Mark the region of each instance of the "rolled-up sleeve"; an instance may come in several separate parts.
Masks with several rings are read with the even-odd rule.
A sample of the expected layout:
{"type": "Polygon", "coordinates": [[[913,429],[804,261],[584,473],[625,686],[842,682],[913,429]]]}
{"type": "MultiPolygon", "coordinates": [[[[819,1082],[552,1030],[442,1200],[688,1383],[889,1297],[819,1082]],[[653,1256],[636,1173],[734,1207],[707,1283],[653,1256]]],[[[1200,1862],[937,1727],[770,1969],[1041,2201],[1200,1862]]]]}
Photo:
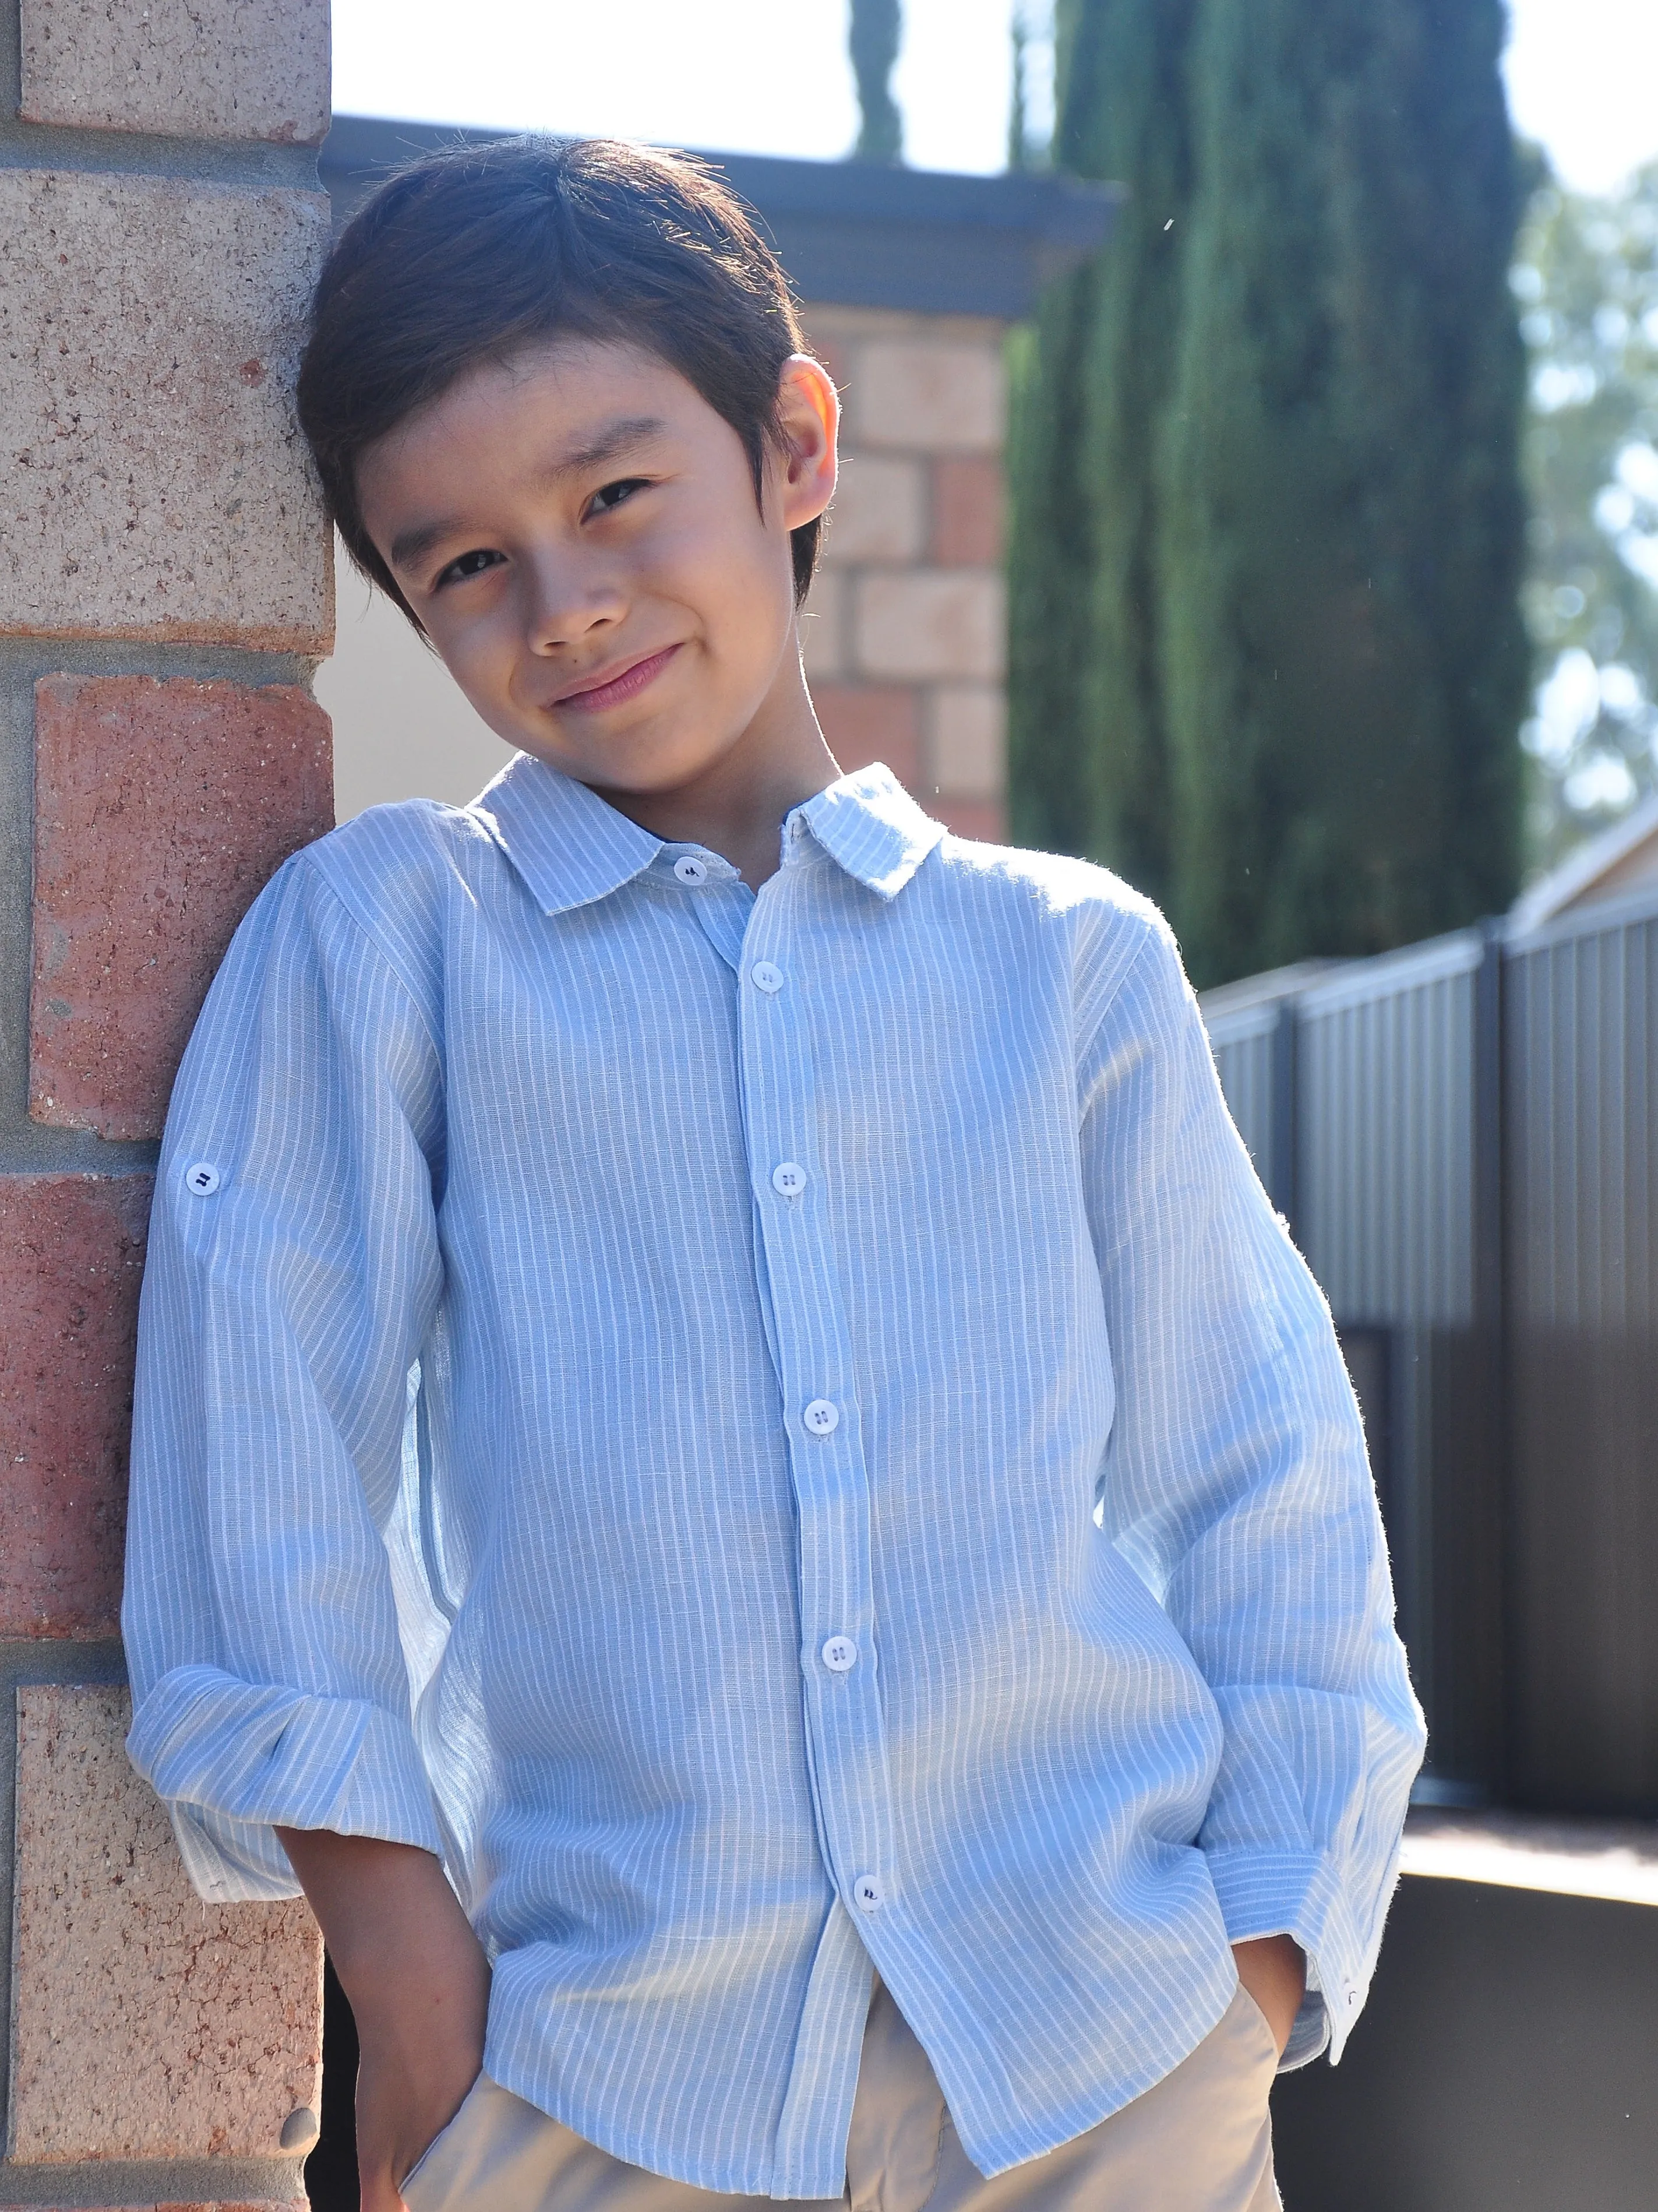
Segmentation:
{"type": "Polygon", "coordinates": [[[189,1870],[203,1894],[220,1899],[292,1896],[298,1889],[274,1826],[326,1828],[441,1849],[431,1793],[411,1728],[410,1692],[385,1534],[399,1504],[409,1374],[441,1291],[434,1182],[441,1172],[442,1064],[432,1014],[303,855],[281,871],[242,923],[193,1035],[176,1085],[162,1149],[142,1307],[123,1630],[135,1696],[130,1756],[168,1805],[189,1870]]]}
{"type": "Polygon", "coordinates": [[[1199,1015],[1167,932],[1151,922],[1143,945],[1084,1039],[1081,1096],[1084,1173],[1115,1371],[1116,1414],[1100,1483],[1104,1527],[1155,1591],[1191,1650],[1218,1707],[1224,1744],[1209,1809],[1199,1837],[1231,1942],[1287,1931],[1309,1954],[1310,1990],[1284,2063],[1302,2063],[1328,2043],[1337,2057],[1367,1993],[1395,1875],[1404,1814],[1425,1737],[1396,1633],[1387,1558],[1359,1416],[1325,1302],[1266,1199],[1227,1113],[1199,1015]]]}

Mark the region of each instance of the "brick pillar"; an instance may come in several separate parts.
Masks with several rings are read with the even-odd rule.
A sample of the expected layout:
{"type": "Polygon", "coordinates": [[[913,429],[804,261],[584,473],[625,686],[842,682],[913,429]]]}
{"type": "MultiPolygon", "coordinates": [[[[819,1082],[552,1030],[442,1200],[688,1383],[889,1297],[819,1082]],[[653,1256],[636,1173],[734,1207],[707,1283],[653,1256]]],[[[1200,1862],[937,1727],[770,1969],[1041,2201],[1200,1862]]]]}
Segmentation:
{"type": "Polygon", "coordinates": [[[8,1987],[0,2206],[245,2207],[292,2203],[319,2103],[319,1942],[303,1905],[207,1907],[188,1888],[162,1810],[128,1768],[118,1615],[136,1305],[156,1142],[182,1042],[231,929],[275,865],[330,823],[329,732],[308,684],[332,636],[330,553],[290,406],[303,307],[328,234],[313,151],[328,123],[327,0],[3,0],[0,22],[0,1938],[8,1987]]]}
{"type": "Polygon", "coordinates": [[[804,312],[810,340],[835,375],[843,398],[843,469],[826,533],[824,562],[808,605],[805,653],[814,698],[829,744],[846,769],[883,757],[929,810],[964,836],[996,840],[1005,835],[1005,599],[1001,563],[1005,395],[1001,323],[971,318],[809,305],[804,312]]]}

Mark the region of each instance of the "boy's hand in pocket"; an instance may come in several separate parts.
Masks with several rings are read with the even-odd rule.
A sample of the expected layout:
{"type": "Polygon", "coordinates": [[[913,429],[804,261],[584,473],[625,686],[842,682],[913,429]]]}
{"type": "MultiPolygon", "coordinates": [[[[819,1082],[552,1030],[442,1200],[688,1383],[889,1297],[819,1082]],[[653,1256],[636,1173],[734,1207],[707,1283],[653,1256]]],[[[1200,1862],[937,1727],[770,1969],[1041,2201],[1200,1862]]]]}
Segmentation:
{"type": "Polygon", "coordinates": [[[355,2021],[361,2052],[356,2094],[357,2151],[361,2212],[399,2212],[401,2183],[459,2109],[481,2069],[489,1982],[486,1957],[436,1859],[425,1850],[380,1840],[282,1828],[277,1832],[319,1923],[355,2021]]]}
{"type": "Polygon", "coordinates": [[[1306,1964],[1304,1954],[1290,1936],[1279,1935],[1232,1945],[1240,1982],[1260,2009],[1274,2037],[1281,2058],[1305,1993],[1306,1964]]]}

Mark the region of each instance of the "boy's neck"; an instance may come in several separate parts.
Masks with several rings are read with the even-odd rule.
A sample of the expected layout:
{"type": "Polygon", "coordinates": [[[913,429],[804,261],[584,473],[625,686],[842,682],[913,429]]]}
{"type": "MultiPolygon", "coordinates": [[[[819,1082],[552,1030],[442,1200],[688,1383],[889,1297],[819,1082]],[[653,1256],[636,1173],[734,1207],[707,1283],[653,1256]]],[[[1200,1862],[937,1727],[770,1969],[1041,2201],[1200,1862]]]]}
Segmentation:
{"type": "Polygon", "coordinates": [[[592,786],[610,805],[665,842],[698,843],[729,860],[756,890],[779,867],[781,824],[789,812],[837,781],[842,772],[826,743],[797,663],[793,679],[777,686],[737,741],[685,784],[669,790],[638,793],[592,786]]]}

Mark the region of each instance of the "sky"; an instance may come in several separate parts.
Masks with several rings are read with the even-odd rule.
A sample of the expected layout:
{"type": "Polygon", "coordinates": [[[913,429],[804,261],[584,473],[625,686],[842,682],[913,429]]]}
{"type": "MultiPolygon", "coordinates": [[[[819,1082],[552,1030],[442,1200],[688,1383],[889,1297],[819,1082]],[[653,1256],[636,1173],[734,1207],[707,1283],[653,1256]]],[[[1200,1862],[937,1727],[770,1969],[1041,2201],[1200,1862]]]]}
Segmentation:
{"type": "MultiPolygon", "coordinates": [[[[846,0],[333,0],[336,111],[433,121],[614,134],[705,149],[835,159],[846,152],[856,131],[856,100],[845,55],[846,0]]],[[[1637,164],[1658,156],[1658,0],[1509,0],[1513,30],[1503,66],[1517,125],[1545,144],[1565,182],[1582,191],[1609,191],[1637,164]]],[[[1004,166],[1010,92],[1010,0],[904,0],[904,41],[893,86],[906,119],[906,157],[918,167],[988,172],[1004,166]]]]}

